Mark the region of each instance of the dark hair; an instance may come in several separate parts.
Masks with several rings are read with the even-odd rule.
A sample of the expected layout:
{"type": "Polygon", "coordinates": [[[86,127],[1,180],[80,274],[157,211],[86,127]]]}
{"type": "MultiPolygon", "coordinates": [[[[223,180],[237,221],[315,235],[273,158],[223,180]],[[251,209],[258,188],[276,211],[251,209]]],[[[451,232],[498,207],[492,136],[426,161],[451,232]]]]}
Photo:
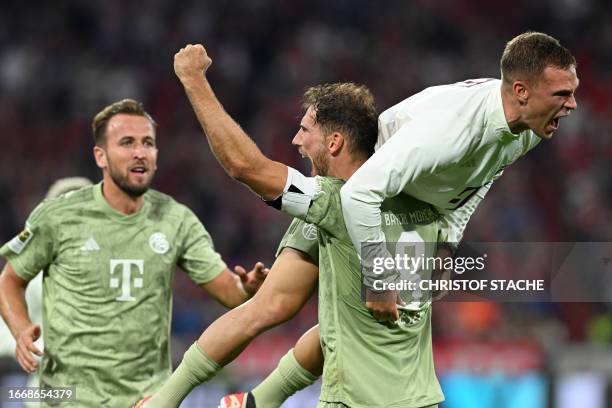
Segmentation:
{"type": "Polygon", "coordinates": [[[95,144],[98,146],[103,146],[106,141],[106,131],[108,123],[112,117],[118,114],[126,114],[146,117],[151,123],[153,127],[157,127],[157,123],[153,119],[150,114],[146,112],[142,103],[128,98],[129,99],[124,99],[107,106],[95,116],[92,123],[92,127],[95,144]]]}
{"type": "Polygon", "coordinates": [[[507,43],[500,62],[502,77],[504,81],[509,83],[518,79],[527,80],[537,80],[544,71],[546,67],[550,66],[561,69],[568,69],[572,66],[576,67],[576,60],[569,50],[561,45],[558,40],[546,34],[538,32],[526,32],[515,37],[507,43]]]}
{"type": "Polygon", "coordinates": [[[378,116],[374,102],[374,97],[366,86],[352,83],[336,83],[315,86],[307,89],[304,94],[303,101],[303,106],[306,111],[311,106],[315,114],[315,122],[319,124],[326,136],[335,131],[339,132],[347,137],[348,148],[351,153],[367,158],[373,154],[378,134],[378,127],[377,120],[378,116]]]}

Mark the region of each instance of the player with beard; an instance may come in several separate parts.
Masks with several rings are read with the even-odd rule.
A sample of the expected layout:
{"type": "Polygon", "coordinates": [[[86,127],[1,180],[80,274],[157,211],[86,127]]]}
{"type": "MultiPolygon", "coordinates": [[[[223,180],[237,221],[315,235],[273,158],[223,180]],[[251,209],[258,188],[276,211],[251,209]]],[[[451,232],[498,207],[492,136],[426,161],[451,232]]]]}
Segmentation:
{"type": "MultiPolygon", "coordinates": [[[[432,405],[443,399],[433,371],[429,327],[429,304],[425,302],[398,316],[401,328],[388,330],[367,310],[360,298],[358,261],[344,230],[340,212],[333,212],[332,207],[338,208],[338,188],[366,158],[373,153],[377,130],[373,98],[367,88],[353,84],[332,84],[309,88],[304,95],[305,112],[293,142],[302,154],[311,160],[314,174],[319,176],[338,177],[324,187],[318,202],[327,208],[315,222],[327,222],[323,228],[336,231],[339,235],[322,237],[319,230],[319,240],[309,243],[315,245],[316,263],[321,269],[319,276],[319,321],[322,328],[309,331],[288,354],[283,357],[269,380],[251,393],[225,397],[221,406],[242,407],[277,407],[290,394],[313,380],[321,371],[323,363],[318,339],[320,331],[326,359],[322,404],[332,406],[347,399],[376,407],[388,400],[400,400],[419,407],[432,405]],[[392,376],[407,380],[398,380],[394,389],[385,394],[379,382],[392,376]],[[362,375],[364,366],[376,372],[368,376],[362,375]],[[379,347],[380,340],[391,346],[379,347]],[[372,342],[368,341],[372,333],[377,333],[372,342]],[[348,372],[361,374],[348,377],[348,372]],[[393,345],[401,345],[401,350],[395,349],[393,345]],[[404,325],[404,317],[411,322],[404,325]],[[407,342],[416,347],[406,347],[407,342]],[[322,198],[329,197],[334,203],[322,198]]],[[[312,269],[277,267],[281,262],[282,254],[272,267],[269,278],[251,302],[228,313],[211,325],[185,355],[182,363],[169,380],[154,396],[139,403],[139,407],[177,407],[191,389],[215,375],[217,370],[236,356],[260,330],[263,322],[278,322],[278,316],[291,317],[297,310],[287,293],[295,293],[301,300],[312,286],[290,285],[281,282],[305,281],[304,270],[312,277],[312,269]],[[216,363],[216,370],[209,370],[216,363]]],[[[285,187],[288,167],[274,162],[279,169],[273,169],[252,142],[223,110],[210,90],[199,100],[212,103],[197,103],[190,97],[199,98],[200,92],[188,94],[206,132],[211,131],[231,145],[238,140],[241,146],[216,149],[217,138],[211,137],[209,141],[220,162],[233,177],[243,182],[263,197],[277,197],[266,190],[285,187]],[[252,170],[244,179],[243,165],[252,170]]],[[[389,232],[395,241],[405,233],[423,234],[423,241],[435,242],[437,235],[436,214],[427,210],[428,206],[413,200],[401,200],[401,204],[389,202],[388,212],[402,214],[418,207],[430,215],[421,226],[402,225],[389,232]]],[[[198,53],[188,54],[200,47],[189,46],[175,57],[175,72],[183,81],[179,63],[189,66],[198,64],[198,53]]],[[[292,248],[306,252],[307,246],[295,246],[299,241],[299,231],[290,228],[288,235],[293,237],[292,248]]],[[[198,81],[194,87],[203,82],[202,71],[194,69],[198,81]]],[[[191,91],[189,75],[183,86],[191,91]]],[[[280,248],[288,246],[283,238],[280,248]]]]}
{"type": "MultiPolygon", "coordinates": [[[[576,107],[575,94],[578,83],[575,58],[553,38],[541,33],[523,33],[508,43],[501,60],[502,80],[481,79],[427,89],[383,113],[380,118],[379,152],[343,187],[344,216],[355,247],[360,252],[362,242],[382,243],[386,239],[381,227],[381,202],[402,192],[434,205],[443,214],[441,239],[452,246],[456,245],[470,216],[503,169],[536,145],[540,138],[548,139],[557,128],[561,117],[566,116],[576,107]]],[[[216,157],[232,177],[246,184],[263,197],[271,199],[297,192],[282,187],[293,187],[289,175],[281,164],[262,160],[257,163],[258,150],[239,128],[231,126],[223,109],[215,98],[210,86],[200,75],[212,63],[201,47],[189,45],[175,56],[175,69],[184,86],[216,157]],[[198,59],[199,64],[190,64],[190,58],[198,59]]],[[[398,312],[395,302],[391,301],[377,312],[368,307],[379,320],[396,320],[398,312]]],[[[198,376],[203,382],[210,373],[196,369],[194,364],[188,377],[194,387],[198,376]]],[[[294,193],[290,198],[295,204],[313,202],[309,197],[296,198],[294,193]]],[[[249,406],[249,401],[229,398],[232,406],[249,406]]],[[[382,257],[387,254],[384,245],[380,245],[382,257]]],[[[395,293],[391,292],[388,300],[395,300],[395,293]]],[[[344,220],[337,220],[337,225],[344,224],[344,220]]]]}
{"type": "Polygon", "coordinates": [[[244,302],[257,290],[267,272],[260,262],[248,274],[244,271],[230,272],[213,246],[211,238],[199,220],[188,208],[162,193],[149,189],[157,167],[156,123],[139,102],[127,98],[108,106],[96,115],[92,125],[95,140],[94,157],[103,174],[102,182],[41,203],[30,215],[24,231],[1,248],[0,254],[8,260],[0,279],[0,311],[16,341],[16,359],[28,374],[39,369],[41,388],[75,387],[78,405],[83,407],[128,406],[140,396],[142,391],[158,388],[171,373],[169,342],[172,291],[171,287],[174,265],[180,266],[192,280],[225,306],[234,307],[244,302]],[[30,321],[23,294],[28,283],[40,270],[44,270],[44,354],[33,343],[40,335],[40,329],[30,321]],[[33,354],[42,356],[39,368],[33,354]]]}

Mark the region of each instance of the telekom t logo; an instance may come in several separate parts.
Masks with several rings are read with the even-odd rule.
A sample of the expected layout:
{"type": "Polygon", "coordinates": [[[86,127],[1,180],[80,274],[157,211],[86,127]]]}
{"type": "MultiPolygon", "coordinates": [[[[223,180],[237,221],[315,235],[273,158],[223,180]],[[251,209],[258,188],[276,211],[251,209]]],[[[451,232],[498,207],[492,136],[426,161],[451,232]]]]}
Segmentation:
{"type": "MultiPolygon", "coordinates": [[[[132,283],[131,279],[132,265],[136,266],[140,275],[144,274],[144,260],[120,260],[110,259],[110,272],[111,276],[110,283],[110,288],[117,288],[121,285],[121,295],[115,299],[118,301],[134,301],[135,299],[131,294],[132,283]],[[113,277],[118,266],[122,266],[122,272],[120,278],[113,277]]],[[[143,280],[140,276],[133,279],[133,288],[143,288],[143,280]]]]}

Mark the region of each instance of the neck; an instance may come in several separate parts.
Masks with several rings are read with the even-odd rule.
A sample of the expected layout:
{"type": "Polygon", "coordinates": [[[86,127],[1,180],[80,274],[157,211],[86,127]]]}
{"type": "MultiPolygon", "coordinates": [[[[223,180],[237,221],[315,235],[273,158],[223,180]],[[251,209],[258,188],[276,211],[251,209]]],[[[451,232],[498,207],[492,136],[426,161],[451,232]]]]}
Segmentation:
{"type": "Polygon", "coordinates": [[[348,158],[346,160],[342,160],[337,162],[332,162],[332,166],[330,169],[330,176],[335,177],[344,181],[347,181],[353,174],[366,160],[362,159],[348,158]]]}
{"type": "Polygon", "coordinates": [[[501,89],[502,105],[504,113],[505,119],[511,132],[517,134],[529,128],[524,122],[522,116],[520,103],[514,96],[511,89],[502,82],[501,89]]]}
{"type": "Polygon", "coordinates": [[[140,210],[144,204],[144,196],[132,197],[123,192],[106,174],[103,179],[102,192],[103,195],[110,207],[119,212],[126,215],[134,214],[140,210]]]}

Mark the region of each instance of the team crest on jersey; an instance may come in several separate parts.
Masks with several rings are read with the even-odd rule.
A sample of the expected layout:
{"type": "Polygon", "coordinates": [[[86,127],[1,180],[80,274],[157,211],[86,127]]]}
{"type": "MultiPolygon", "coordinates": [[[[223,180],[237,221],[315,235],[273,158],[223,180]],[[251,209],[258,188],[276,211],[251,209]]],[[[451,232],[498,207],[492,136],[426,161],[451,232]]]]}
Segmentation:
{"type": "Polygon", "coordinates": [[[165,234],[158,232],[152,234],[149,240],[149,244],[152,250],[156,253],[161,254],[165,254],[169,250],[170,246],[165,234]]]}
{"type": "Polygon", "coordinates": [[[11,249],[15,254],[20,254],[33,237],[34,235],[28,226],[19,234],[15,237],[7,244],[9,249],[11,249]]]}
{"type": "Polygon", "coordinates": [[[309,224],[305,224],[302,229],[302,234],[305,239],[309,240],[313,240],[317,239],[317,228],[315,225],[309,224]]]}

